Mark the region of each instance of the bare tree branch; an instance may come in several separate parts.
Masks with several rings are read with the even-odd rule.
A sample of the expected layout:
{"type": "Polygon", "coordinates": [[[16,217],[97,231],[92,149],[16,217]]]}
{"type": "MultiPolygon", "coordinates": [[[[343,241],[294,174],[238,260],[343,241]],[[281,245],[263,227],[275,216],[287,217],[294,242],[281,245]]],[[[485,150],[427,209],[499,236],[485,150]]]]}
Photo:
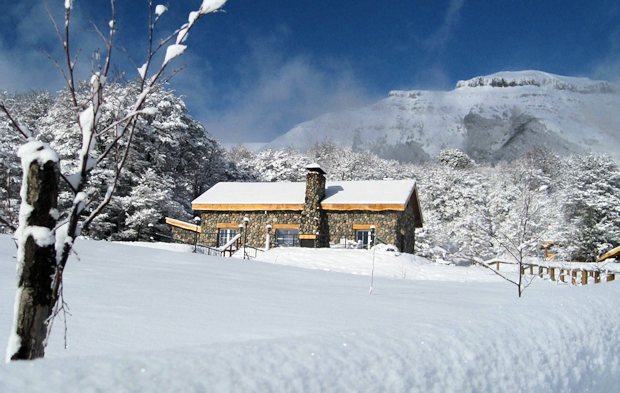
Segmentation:
{"type": "Polygon", "coordinates": [[[8,109],[5,105],[4,103],[0,102],[0,110],[4,113],[12,127],[15,130],[20,134],[21,134],[24,139],[28,139],[32,137],[32,136],[29,130],[21,126],[17,120],[13,117],[8,109]]]}
{"type": "Polygon", "coordinates": [[[494,269],[486,263],[484,262],[480,262],[479,265],[488,269],[494,273],[495,274],[507,281],[515,285],[517,285],[519,284],[515,281],[504,275],[495,269],[494,269]]]}
{"type": "Polygon", "coordinates": [[[1,223],[5,225],[14,232],[17,228],[7,219],[1,216],[0,217],[0,223],[1,223]]]}

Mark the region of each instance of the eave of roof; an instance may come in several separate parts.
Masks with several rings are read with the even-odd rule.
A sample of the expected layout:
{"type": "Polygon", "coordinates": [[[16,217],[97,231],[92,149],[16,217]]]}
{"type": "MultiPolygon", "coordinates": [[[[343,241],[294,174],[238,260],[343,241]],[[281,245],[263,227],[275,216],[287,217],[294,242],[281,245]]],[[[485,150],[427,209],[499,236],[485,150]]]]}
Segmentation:
{"type": "Polygon", "coordinates": [[[200,227],[201,226],[190,223],[175,219],[167,217],[165,219],[166,224],[183,229],[199,233],[200,231],[200,227]]]}
{"type": "Polygon", "coordinates": [[[338,204],[322,203],[321,205],[322,209],[329,211],[405,211],[406,206],[402,204],[388,204],[382,203],[370,204],[338,204]]]}
{"type": "Polygon", "coordinates": [[[299,211],[303,210],[304,206],[303,204],[231,204],[233,203],[225,204],[194,203],[196,204],[192,204],[192,209],[198,211],[299,211]]]}
{"type": "MultiPolygon", "coordinates": [[[[192,205],[192,209],[198,211],[302,211],[305,205],[301,204],[210,204],[200,203],[192,205]]],[[[328,211],[404,211],[406,206],[402,204],[385,204],[381,203],[373,204],[325,204],[321,203],[321,209],[328,211]]]]}
{"type": "Polygon", "coordinates": [[[609,258],[613,258],[619,255],[620,255],[620,246],[619,246],[607,252],[598,258],[599,261],[602,261],[609,258]]]}

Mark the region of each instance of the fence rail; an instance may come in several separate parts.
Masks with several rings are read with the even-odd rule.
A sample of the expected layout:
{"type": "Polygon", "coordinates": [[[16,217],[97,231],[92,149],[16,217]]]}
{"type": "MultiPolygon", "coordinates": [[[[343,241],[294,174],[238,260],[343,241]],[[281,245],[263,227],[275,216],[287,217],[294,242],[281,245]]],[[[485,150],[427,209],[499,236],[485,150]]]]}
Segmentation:
{"type": "MultiPolygon", "coordinates": [[[[541,263],[531,262],[521,263],[521,273],[548,279],[552,281],[557,281],[571,284],[572,285],[586,285],[592,282],[596,284],[603,282],[610,282],[615,280],[615,276],[620,272],[620,267],[611,269],[605,263],[559,262],[545,262],[541,263]]],[[[493,259],[481,263],[500,272],[500,265],[506,265],[518,268],[518,263],[499,259],[493,259]]]]}

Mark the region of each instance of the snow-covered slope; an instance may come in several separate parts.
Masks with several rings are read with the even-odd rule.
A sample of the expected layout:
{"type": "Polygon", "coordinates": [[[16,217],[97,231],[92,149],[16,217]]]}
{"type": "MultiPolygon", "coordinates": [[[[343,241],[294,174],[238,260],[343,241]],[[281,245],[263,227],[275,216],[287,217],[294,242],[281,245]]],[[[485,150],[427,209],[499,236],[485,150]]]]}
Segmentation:
{"type": "MultiPolygon", "coordinates": [[[[301,263],[300,256],[282,253],[270,263],[218,258],[101,242],[79,240],[76,250],[80,260],[71,257],[65,279],[65,298],[72,314],[68,322],[68,348],[64,350],[62,321],[57,320],[45,360],[0,365],[0,393],[27,392],[373,392],[615,392],[620,383],[620,316],[617,310],[620,283],[614,282],[577,288],[536,279],[520,300],[511,285],[495,280],[457,282],[418,276],[417,265],[404,280],[375,277],[373,295],[368,295],[369,277],[275,265],[290,257],[301,263]]],[[[0,235],[0,335],[7,337],[11,321],[15,280],[14,245],[7,235],[0,235]]],[[[445,267],[435,274],[462,274],[464,270],[445,267]]],[[[377,258],[375,262],[378,267],[385,259],[377,258]]],[[[334,256],[317,254],[323,260],[334,256]]]]}
{"type": "Polygon", "coordinates": [[[609,82],[555,75],[538,71],[521,71],[517,72],[502,72],[458,82],[453,91],[391,91],[388,97],[372,105],[360,109],[328,114],[298,125],[270,143],[270,147],[294,146],[303,150],[318,142],[329,140],[342,145],[371,150],[385,157],[416,161],[433,157],[443,148],[456,147],[464,150],[477,160],[496,160],[515,157],[535,147],[554,150],[559,153],[589,151],[609,153],[618,159],[620,155],[620,89],[609,82]]]}

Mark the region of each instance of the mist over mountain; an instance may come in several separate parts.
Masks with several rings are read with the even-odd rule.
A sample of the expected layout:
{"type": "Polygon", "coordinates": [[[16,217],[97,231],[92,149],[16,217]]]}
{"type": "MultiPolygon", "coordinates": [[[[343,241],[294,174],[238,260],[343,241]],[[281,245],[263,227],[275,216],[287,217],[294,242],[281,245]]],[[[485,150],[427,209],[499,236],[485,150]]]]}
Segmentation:
{"type": "Polygon", "coordinates": [[[459,148],[478,161],[511,160],[536,147],[562,154],[587,152],[608,153],[620,162],[620,88],[610,82],[556,75],[538,71],[518,71],[514,72],[501,72],[458,82],[452,91],[393,91],[384,99],[363,108],[327,114],[300,124],[267,145],[272,148],[294,147],[303,151],[318,142],[329,141],[358,150],[369,150],[383,157],[410,162],[422,161],[435,157],[443,148],[459,148]]]}

